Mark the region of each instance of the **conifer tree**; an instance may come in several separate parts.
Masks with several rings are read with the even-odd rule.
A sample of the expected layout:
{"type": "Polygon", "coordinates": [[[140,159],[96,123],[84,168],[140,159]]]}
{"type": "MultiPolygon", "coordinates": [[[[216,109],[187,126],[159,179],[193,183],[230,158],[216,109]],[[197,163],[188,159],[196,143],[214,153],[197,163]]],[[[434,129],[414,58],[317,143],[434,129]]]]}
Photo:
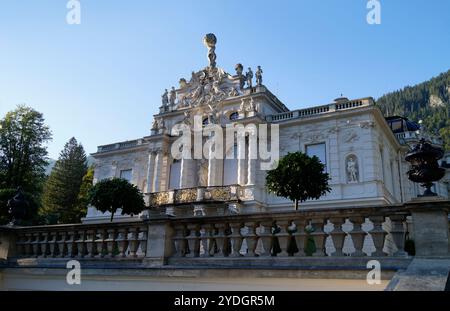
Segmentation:
{"type": "Polygon", "coordinates": [[[87,172],[86,154],[82,145],[78,143],[76,139],[72,137],[61,152],[59,157],[44,187],[44,191],[42,201],[41,215],[45,217],[47,223],[68,223],[79,222],[85,211],[85,207],[81,203],[79,196],[83,178],[87,172]]]}

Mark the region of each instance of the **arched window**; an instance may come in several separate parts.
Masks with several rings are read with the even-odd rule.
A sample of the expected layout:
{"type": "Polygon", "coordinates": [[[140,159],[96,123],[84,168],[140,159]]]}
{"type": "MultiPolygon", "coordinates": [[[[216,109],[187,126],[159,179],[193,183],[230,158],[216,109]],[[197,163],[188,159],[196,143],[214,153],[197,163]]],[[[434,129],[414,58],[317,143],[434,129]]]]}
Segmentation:
{"type": "Polygon", "coordinates": [[[204,126],[208,125],[209,123],[209,118],[207,117],[203,119],[202,124],[204,126]]]}
{"type": "Polygon", "coordinates": [[[239,118],[239,114],[238,112],[234,112],[230,114],[229,119],[231,121],[237,120],[239,118]]]}

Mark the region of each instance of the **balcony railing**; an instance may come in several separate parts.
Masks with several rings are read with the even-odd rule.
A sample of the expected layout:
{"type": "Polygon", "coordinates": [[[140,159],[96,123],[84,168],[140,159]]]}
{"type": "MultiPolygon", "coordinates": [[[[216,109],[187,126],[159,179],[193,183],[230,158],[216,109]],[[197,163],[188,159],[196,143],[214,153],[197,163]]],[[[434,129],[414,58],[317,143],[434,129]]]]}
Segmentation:
{"type": "Polygon", "coordinates": [[[38,262],[44,262],[46,266],[56,264],[58,258],[75,258],[81,260],[116,263],[116,267],[131,262],[143,263],[143,260],[158,260],[158,265],[233,265],[245,258],[253,258],[251,264],[255,266],[269,264],[275,266],[287,261],[291,266],[299,263],[300,258],[329,258],[329,261],[320,261],[323,265],[336,266],[337,262],[332,258],[349,256],[359,258],[367,257],[388,258],[406,258],[405,238],[409,229],[406,221],[406,217],[414,213],[412,225],[417,254],[443,255],[448,254],[448,239],[441,238],[447,236],[449,201],[440,202],[354,208],[323,209],[269,213],[258,213],[217,216],[167,217],[159,216],[145,220],[123,223],[109,223],[90,225],[85,224],[27,227],[0,227],[0,259],[6,259],[12,265],[18,264],[24,258],[36,258],[38,262]],[[310,243],[314,245],[312,253],[307,250],[310,243]],[[421,213],[430,211],[433,216],[429,213],[422,218],[421,213]]]}
{"type": "Polygon", "coordinates": [[[16,240],[16,249],[18,257],[57,258],[133,258],[144,257],[146,252],[147,240],[147,225],[140,223],[118,223],[116,224],[76,225],[63,225],[22,228],[18,230],[16,240]]]}
{"type": "Polygon", "coordinates": [[[127,141],[118,143],[100,146],[98,146],[98,150],[97,151],[98,153],[103,152],[107,152],[125,149],[131,148],[139,146],[143,144],[143,139],[137,139],[135,140],[127,141]]]}
{"type": "Polygon", "coordinates": [[[186,204],[200,202],[235,202],[239,200],[240,196],[240,186],[236,185],[232,185],[228,186],[201,187],[180,189],[158,192],[148,194],[150,207],[155,207],[167,205],[186,204]]]}
{"type": "Polygon", "coordinates": [[[291,119],[306,118],[324,114],[332,113],[338,111],[352,109],[367,106],[373,105],[373,100],[370,98],[360,99],[347,101],[343,102],[335,102],[328,105],[324,105],[320,106],[303,109],[296,110],[267,116],[266,119],[270,122],[278,122],[291,119]]]}

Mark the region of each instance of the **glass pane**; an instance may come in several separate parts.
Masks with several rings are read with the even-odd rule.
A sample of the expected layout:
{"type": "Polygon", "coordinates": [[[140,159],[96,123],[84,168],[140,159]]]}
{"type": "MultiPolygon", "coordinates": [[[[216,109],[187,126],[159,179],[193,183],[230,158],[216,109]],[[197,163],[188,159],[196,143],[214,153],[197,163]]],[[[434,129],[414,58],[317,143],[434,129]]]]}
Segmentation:
{"type": "Polygon", "coordinates": [[[120,173],[120,178],[127,180],[129,182],[131,182],[132,176],[132,170],[130,169],[128,170],[121,170],[120,173]]]}
{"type": "Polygon", "coordinates": [[[319,143],[321,144],[307,145],[306,148],[306,154],[309,156],[317,156],[321,162],[325,165],[326,165],[326,150],[325,143],[319,143]]]}

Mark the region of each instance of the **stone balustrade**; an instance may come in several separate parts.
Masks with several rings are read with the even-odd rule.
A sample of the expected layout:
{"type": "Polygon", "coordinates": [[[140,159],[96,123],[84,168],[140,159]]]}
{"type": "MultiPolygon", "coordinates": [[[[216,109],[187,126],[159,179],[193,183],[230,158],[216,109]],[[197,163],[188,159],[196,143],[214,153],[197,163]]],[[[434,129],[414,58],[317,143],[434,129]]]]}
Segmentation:
{"type": "Polygon", "coordinates": [[[311,256],[315,257],[336,256],[406,256],[404,249],[406,232],[407,228],[405,222],[410,213],[402,208],[357,208],[349,209],[306,211],[283,213],[236,215],[224,217],[209,217],[176,219],[172,220],[174,231],[173,241],[175,257],[226,257],[230,258],[243,257],[285,257],[289,256],[298,257],[311,256]],[[394,243],[394,247],[386,247],[387,241],[394,243]],[[390,227],[389,232],[384,229],[390,227]],[[390,253],[390,249],[396,250],[390,253]],[[389,222],[389,226],[384,225],[389,222]]]}
{"type": "Polygon", "coordinates": [[[278,122],[292,119],[313,117],[319,115],[333,113],[339,111],[369,106],[374,105],[372,98],[364,98],[362,99],[350,100],[344,101],[334,102],[328,105],[325,105],[302,109],[285,112],[277,114],[271,115],[266,116],[267,121],[272,122],[278,122]]]}
{"type": "Polygon", "coordinates": [[[449,215],[450,201],[438,200],[434,202],[421,202],[382,206],[327,209],[312,209],[295,211],[236,214],[209,216],[180,216],[154,215],[147,219],[133,222],[123,222],[25,227],[0,227],[0,259],[12,261],[24,258],[35,258],[52,264],[59,258],[73,258],[84,260],[115,263],[120,269],[123,260],[132,259],[148,266],[181,265],[228,265],[232,266],[246,258],[253,258],[251,264],[255,266],[267,264],[274,265],[287,260],[290,266],[298,264],[304,258],[310,260],[320,260],[321,264],[332,266],[354,261],[358,258],[385,258],[392,261],[410,258],[405,249],[405,241],[408,230],[414,238],[416,255],[421,256],[448,256],[449,215]]]}
{"type": "Polygon", "coordinates": [[[67,225],[47,226],[24,228],[19,229],[16,238],[16,256],[20,257],[55,258],[131,258],[144,257],[146,252],[147,240],[147,226],[140,223],[116,223],[112,224],[82,225],[67,225]]]}

